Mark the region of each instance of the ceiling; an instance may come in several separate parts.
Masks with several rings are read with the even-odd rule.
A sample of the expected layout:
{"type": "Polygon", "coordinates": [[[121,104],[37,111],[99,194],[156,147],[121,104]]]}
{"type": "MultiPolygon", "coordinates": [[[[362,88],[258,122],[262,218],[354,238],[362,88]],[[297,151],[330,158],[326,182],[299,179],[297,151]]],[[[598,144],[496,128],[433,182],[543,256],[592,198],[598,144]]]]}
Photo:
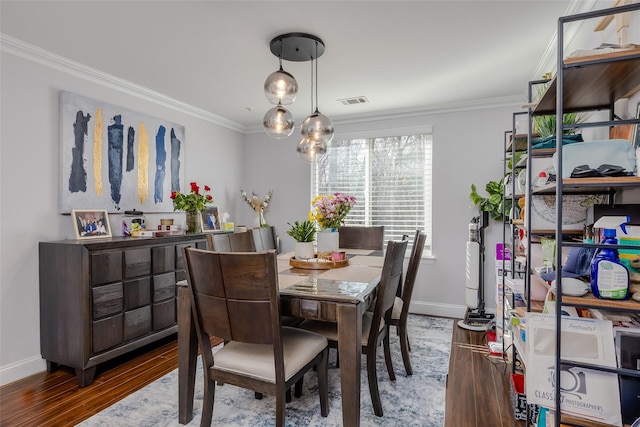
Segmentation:
{"type": "MultiPolygon", "coordinates": [[[[306,32],[322,38],[327,48],[318,61],[318,108],[335,121],[439,109],[518,97],[524,102],[527,82],[550,70],[538,70],[540,61],[554,41],[558,17],[566,14],[571,0],[538,1],[511,0],[497,1],[203,1],[2,1],[0,5],[0,33],[194,107],[243,131],[259,130],[265,112],[271,107],[262,92],[265,77],[278,68],[278,59],[270,52],[269,43],[274,36],[290,32],[306,32]],[[345,106],[337,100],[365,96],[369,103],[345,106]]],[[[297,78],[300,88],[296,102],[289,107],[298,125],[312,111],[311,62],[283,62],[283,67],[297,78]]]]}

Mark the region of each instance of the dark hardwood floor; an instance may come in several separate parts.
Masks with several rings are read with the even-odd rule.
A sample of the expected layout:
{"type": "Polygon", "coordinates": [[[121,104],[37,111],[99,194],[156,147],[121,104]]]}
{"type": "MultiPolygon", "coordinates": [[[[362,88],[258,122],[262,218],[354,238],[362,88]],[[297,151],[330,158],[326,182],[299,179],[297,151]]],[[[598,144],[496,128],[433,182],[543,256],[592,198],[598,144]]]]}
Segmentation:
{"type": "MultiPolygon", "coordinates": [[[[0,426],[73,426],[175,369],[177,365],[177,344],[173,336],[131,354],[98,366],[94,383],[87,387],[79,388],[73,370],[63,367],[52,373],[43,372],[4,386],[0,388],[0,426]]],[[[489,358],[482,333],[464,330],[454,325],[446,398],[446,416],[445,427],[505,427],[524,426],[524,422],[514,421],[509,396],[509,379],[510,367],[499,359],[489,358]]]]}

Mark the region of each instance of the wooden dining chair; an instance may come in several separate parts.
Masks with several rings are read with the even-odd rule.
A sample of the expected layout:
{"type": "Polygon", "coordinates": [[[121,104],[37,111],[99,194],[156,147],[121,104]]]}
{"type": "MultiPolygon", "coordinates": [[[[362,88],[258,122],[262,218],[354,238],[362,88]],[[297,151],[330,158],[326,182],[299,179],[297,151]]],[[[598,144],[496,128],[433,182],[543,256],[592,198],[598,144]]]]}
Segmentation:
{"type": "Polygon", "coordinates": [[[392,310],[390,322],[390,326],[395,326],[399,337],[403,361],[407,375],[412,375],[413,371],[409,354],[410,346],[407,324],[410,303],[426,239],[426,234],[421,232],[420,230],[416,230],[411,253],[402,289],[401,297],[396,296],[392,310]]]}
{"type": "Polygon", "coordinates": [[[327,339],[319,334],[295,328],[280,326],[280,301],[275,250],[251,253],[245,252],[226,253],[189,248],[183,248],[193,315],[204,369],[204,394],[201,426],[211,426],[216,381],[274,395],[276,399],[276,426],[285,426],[285,392],[302,378],[306,372],[315,367],[317,372],[321,415],[325,418],[329,413],[328,400],[328,375],[327,368],[328,346],[327,339]],[[209,341],[212,336],[224,339],[227,343],[214,354],[209,341]]]}
{"type": "Polygon", "coordinates": [[[339,247],[346,249],[359,249],[382,250],[384,246],[384,226],[344,226],[339,229],[339,247]]]}
{"type": "MultiPolygon", "coordinates": [[[[374,310],[365,312],[362,319],[362,353],[366,355],[367,373],[370,393],[375,415],[380,417],[384,415],[379,392],[376,367],[376,359],[377,349],[382,342],[386,366],[391,381],[396,381],[391,358],[389,338],[389,323],[398,285],[402,276],[404,258],[408,242],[404,241],[400,242],[388,241],[374,310]]],[[[305,320],[300,324],[299,328],[319,333],[326,336],[329,341],[329,347],[338,348],[338,333],[336,323],[313,320],[305,320]]]]}
{"type": "Polygon", "coordinates": [[[274,226],[267,226],[265,227],[256,227],[249,230],[251,232],[256,252],[257,251],[265,251],[271,249],[275,249],[279,253],[278,241],[276,231],[274,226]]]}
{"type": "Polygon", "coordinates": [[[228,252],[256,252],[251,232],[246,230],[245,232],[231,233],[211,233],[207,235],[208,248],[213,251],[228,252]]]}

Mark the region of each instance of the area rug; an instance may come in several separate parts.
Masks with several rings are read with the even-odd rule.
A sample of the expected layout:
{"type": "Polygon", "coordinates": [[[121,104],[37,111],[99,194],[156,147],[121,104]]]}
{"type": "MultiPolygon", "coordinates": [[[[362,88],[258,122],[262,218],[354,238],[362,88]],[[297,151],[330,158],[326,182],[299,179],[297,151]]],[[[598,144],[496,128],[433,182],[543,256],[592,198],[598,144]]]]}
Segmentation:
{"type": "MultiPolygon", "coordinates": [[[[382,348],[378,350],[377,366],[379,386],[384,416],[379,418],[374,415],[368,388],[365,357],[362,361],[361,404],[361,425],[365,427],[372,426],[403,426],[440,427],[444,426],[446,376],[448,371],[453,322],[452,320],[410,314],[408,327],[411,341],[411,357],[414,374],[407,377],[402,361],[397,334],[392,327],[391,346],[396,378],[395,382],[390,381],[386,370],[382,348]]],[[[85,427],[122,426],[181,426],[178,421],[178,374],[177,369],[78,425],[85,427]]],[[[275,397],[266,395],[261,401],[254,398],[254,392],[230,385],[216,386],[212,426],[275,426],[275,397]]],[[[330,413],[326,419],[320,416],[316,377],[313,371],[305,376],[302,398],[293,398],[286,406],[286,426],[342,426],[342,414],[339,369],[329,367],[329,397],[330,413]]],[[[194,416],[188,426],[199,426],[201,416],[203,392],[202,365],[198,359],[194,406],[194,416]]],[[[335,351],[330,351],[330,365],[335,362],[335,351]]]]}

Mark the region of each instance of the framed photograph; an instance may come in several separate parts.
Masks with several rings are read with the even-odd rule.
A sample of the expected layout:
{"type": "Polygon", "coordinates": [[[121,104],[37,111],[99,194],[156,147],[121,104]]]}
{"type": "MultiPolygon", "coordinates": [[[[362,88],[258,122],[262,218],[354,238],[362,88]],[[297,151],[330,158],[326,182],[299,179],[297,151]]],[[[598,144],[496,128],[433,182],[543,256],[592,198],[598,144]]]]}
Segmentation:
{"type": "Polygon", "coordinates": [[[201,212],[202,218],[203,232],[208,232],[217,231],[221,230],[221,224],[218,206],[210,206],[201,212]]]}
{"type": "Polygon", "coordinates": [[[109,223],[107,210],[99,209],[75,209],[77,210],[72,210],[71,215],[77,240],[78,239],[103,238],[112,237],[112,235],[109,223]]]}

